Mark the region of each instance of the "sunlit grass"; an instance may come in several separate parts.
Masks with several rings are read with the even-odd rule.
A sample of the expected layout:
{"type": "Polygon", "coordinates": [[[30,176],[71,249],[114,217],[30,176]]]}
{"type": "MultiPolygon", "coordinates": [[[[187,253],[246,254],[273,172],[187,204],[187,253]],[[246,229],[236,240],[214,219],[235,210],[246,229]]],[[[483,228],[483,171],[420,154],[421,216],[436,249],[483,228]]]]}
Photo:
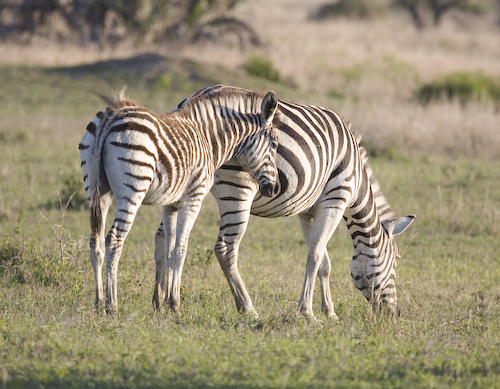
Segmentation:
{"type": "MultiPolygon", "coordinates": [[[[239,316],[227,284],[212,251],[218,231],[218,215],[214,199],[208,196],[192,234],[183,279],[181,317],[176,317],[164,310],[154,312],[151,303],[154,275],[154,235],[160,219],[160,208],[143,206],[125,246],[119,273],[119,314],[114,317],[99,316],[93,310],[93,276],[88,255],[88,214],[83,208],[61,210],[58,195],[68,190],[78,162],[77,146],[86,124],[102,106],[97,97],[89,97],[87,115],[83,106],[73,111],[73,102],[88,95],[77,87],[86,77],[62,85],[74,86],[66,99],[47,99],[47,103],[30,103],[36,96],[12,101],[10,107],[18,107],[18,121],[7,108],[1,113],[12,129],[0,146],[3,186],[0,198],[2,231],[0,253],[0,376],[4,387],[104,388],[125,387],[335,387],[498,387],[500,361],[498,351],[500,280],[498,227],[500,192],[500,166],[498,162],[440,157],[406,157],[399,151],[370,158],[371,164],[391,205],[400,215],[415,213],[418,219],[398,241],[403,256],[397,268],[401,316],[395,324],[374,318],[367,303],[350,281],[349,264],[353,246],[342,224],[328,245],[332,266],[332,295],[340,321],[334,322],[321,317],[318,290],[313,304],[320,323],[310,323],[297,313],[297,303],[303,281],[306,250],[296,218],[252,219],[241,248],[240,269],[260,317],[256,319],[239,316]],[[10,261],[15,256],[23,262],[10,261]]],[[[144,96],[147,104],[176,106],[167,92],[148,93],[132,83],[129,93],[144,96]]],[[[54,89],[54,96],[63,93],[48,79],[32,91],[43,95],[54,89]]],[[[26,69],[27,78],[40,73],[40,69],[26,69]]],[[[110,89],[120,83],[111,79],[110,89]]]]}
{"type": "Polygon", "coordinates": [[[197,61],[185,61],[169,54],[151,68],[137,57],[117,63],[95,62],[117,57],[116,53],[77,50],[81,57],[58,55],[58,49],[37,59],[20,52],[20,62],[50,67],[0,66],[0,181],[0,386],[10,388],[133,388],[187,387],[298,388],[308,387],[383,388],[500,387],[500,293],[499,232],[500,214],[499,111],[484,101],[467,105],[444,101],[422,107],[410,98],[418,84],[455,71],[481,71],[496,76],[498,49],[495,30],[474,29],[469,35],[446,24],[441,31],[418,33],[399,20],[380,20],[312,25],[302,19],[311,5],[305,1],[290,9],[290,23],[267,23],[262,13],[277,19],[284,0],[278,0],[259,10],[253,8],[244,16],[252,18],[271,44],[257,54],[269,59],[287,82],[279,84],[247,75],[240,67],[249,56],[216,48],[182,48],[181,54],[197,61]],[[93,312],[94,284],[88,249],[89,222],[85,205],[60,210],[75,190],[80,198],[78,145],[87,124],[104,105],[95,92],[107,94],[128,84],[128,96],[157,111],[170,111],[190,93],[218,81],[260,90],[274,89],[283,100],[324,105],[343,114],[363,136],[371,164],[386,197],[399,215],[417,214],[416,222],[397,241],[401,251],[397,284],[401,315],[395,324],[377,318],[350,280],[349,267],[353,247],[344,225],[340,226],[328,245],[332,266],[331,285],[338,323],[321,317],[319,291],[315,290],[314,309],[320,323],[308,322],[296,312],[302,285],[307,251],[296,218],[266,219],[252,218],[240,251],[240,269],[259,316],[258,320],[238,315],[230,290],[212,251],[218,232],[218,214],[215,200],[208,196],[192,233],[183,277],[181,317],[152,309],[154,236],[160,220],[160,208],[142,206],[124,249],[119,272],[119,314],[112,318],[93,312]]]}

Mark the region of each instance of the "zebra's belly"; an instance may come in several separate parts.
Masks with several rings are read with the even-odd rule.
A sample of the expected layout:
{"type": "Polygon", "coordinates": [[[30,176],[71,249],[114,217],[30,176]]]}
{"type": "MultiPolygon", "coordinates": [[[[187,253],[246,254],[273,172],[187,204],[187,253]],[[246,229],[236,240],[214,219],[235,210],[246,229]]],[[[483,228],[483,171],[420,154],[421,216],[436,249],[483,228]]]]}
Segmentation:
{"type": "Polygon", "coordinates": [[[277,217],[292,216],[306,211],[313,207],[322,194],[325,183],[327,179],[327,175],[317,174],[309,174],[298,177],[295,170],[292,172],[278,169],[280,181],[280,190],[278,194],[272,197],[264,197],[258,191],[252,204],[251,211],[253,215],[264,217],[277,217]]]}
{"type": "Polygon", "coordinates": [[[310,193],[304,194],[297,193],[291,190],[270,198],[262,196],[259,191],[252,204],[251,210],[251,214],[262,217],[283,217],[292,216],[306,211],[311,208],[315,204],[322,192],[319,188],[316,190],[310,191],[310,193]]]}
{"type": "MultiPolygon", "coordinates": [[[[306,211],[313,207],[322,194],[328,177],[328,172],[308,171],[302,174],[299,169],[286,165],[278,155],[278,168],[280,187],[279,193],[271,197],[264,197],[257,191],[251,206],[251,214],[262,217],[279,217],[292,216],[306,211]]],[[[257,184],[248,172],[242,171],[240,166],[231,161],[215,173],[215,183],[218,191],[212,191],[215,197],[223,201],[227,198],[226,208],[233,204],[236,209],[239,205],[233,200],[237,198],[245,202],[257,189],[257,184]]]]}

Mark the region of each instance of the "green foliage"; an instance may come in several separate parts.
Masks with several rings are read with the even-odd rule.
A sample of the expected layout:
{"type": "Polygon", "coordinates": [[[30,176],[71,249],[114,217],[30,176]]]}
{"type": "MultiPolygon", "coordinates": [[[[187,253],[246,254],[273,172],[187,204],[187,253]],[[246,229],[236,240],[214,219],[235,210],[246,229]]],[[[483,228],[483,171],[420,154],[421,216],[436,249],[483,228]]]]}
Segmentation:
{"type": "Polygon", "coordinates": [[[88,209],[88,201],[84,190],[83,179],[80,166],[79,164],[75,164],[72,172],[65,177],[64,177],[62,182],[63,186],[60,190],[60,195],[62,203],[68,204],[68,208],[73,210],[78,209],[88,209]]]}
{"type": "Polygon", "coordinates": [[[23,129],[18,129],[14,131],[10,130],[0,130],[0,142],[5,143],[3,144],[9,143],[13,144],[17,143],[21,143],[27,140],[28,136],[27,132],[23,129]]]}
{"type": "Polygon", "coordinates": [[[266,79],[274,82],[280,81],[280,76],[278,70],[274,68],[272,62],[268,59],[263,57],[257,56],[251,56],[246,62],[243,66],[247,73],[251,75],[266,79]]]}
{"type": "Polygon", "coordinates": [[[169,74],[163,74],[159,76],[158,77],[155,82],[155,88],[159,90],[163,89],[168,88],[172,85],[172,76],[169,74]]]}
{"type": "Polygon", "coordinates": [[[58,284],[60,280],[61,270],[56,257],[44,251],[42,247],[37,245],[29,239],[23,239],[20,235],[7,235],[2,237],[0,241],[0,276],[8,283],[13,283],[48,286],[58,284]]]}
{"type": "Polygon", "coordinates": [[[496,104],[500,103],[500,83],[489,77],[481,73],[473,73],[457,72],[440,79],[436,80],[429,83],[425,84],[418,89],[415,94],[418,100],[423,103],[428,103],[432,101],[444,98],[451,100],[458,100],[462,103],[466,103],[471,101],[488,100],[496,104]]]}
{"type": "Polygon", "coordinates": [[[189,252],[189,256],[188,258],[189,262],[195,265],[208,266],[214,261],[215,255],[212,249],[204,248],[198,246],[190,248],[189,252]]]}

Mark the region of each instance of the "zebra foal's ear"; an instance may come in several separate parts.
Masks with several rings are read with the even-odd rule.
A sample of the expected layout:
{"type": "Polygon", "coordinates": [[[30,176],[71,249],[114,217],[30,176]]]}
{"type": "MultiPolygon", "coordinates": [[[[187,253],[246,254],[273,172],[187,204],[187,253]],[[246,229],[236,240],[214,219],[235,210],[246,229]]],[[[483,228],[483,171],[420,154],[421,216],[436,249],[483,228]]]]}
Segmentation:
{"type": "Polygon", "coordinates": [[[276,95],[274,91],[269,91],[262,101],[261,112],[261,116],[266,126],[270,125],[274,117],[277,108],[278,100],[276,95]]]}

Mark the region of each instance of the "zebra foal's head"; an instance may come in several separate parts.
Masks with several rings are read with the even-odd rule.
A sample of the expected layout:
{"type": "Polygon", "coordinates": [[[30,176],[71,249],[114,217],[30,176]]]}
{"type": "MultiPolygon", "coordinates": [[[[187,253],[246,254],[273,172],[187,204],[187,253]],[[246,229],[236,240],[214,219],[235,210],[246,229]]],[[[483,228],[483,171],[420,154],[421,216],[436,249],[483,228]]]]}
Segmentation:
{"type": "Polygon", "coordinates": [[[263,196],[270,197],[279,192],[279,183],[278,172],[276,164],[276,154],[278,146],[278,138],[272,124],[277,107],[278,101],[275,92],[271,91],[263,98],[261,108],[260,119],[262,128],[256,133],[246,138],[239,146],[235,155],[241,165],[247,170],[251,172],[254,178],[259,184],[260,191],[263,196]]]}

